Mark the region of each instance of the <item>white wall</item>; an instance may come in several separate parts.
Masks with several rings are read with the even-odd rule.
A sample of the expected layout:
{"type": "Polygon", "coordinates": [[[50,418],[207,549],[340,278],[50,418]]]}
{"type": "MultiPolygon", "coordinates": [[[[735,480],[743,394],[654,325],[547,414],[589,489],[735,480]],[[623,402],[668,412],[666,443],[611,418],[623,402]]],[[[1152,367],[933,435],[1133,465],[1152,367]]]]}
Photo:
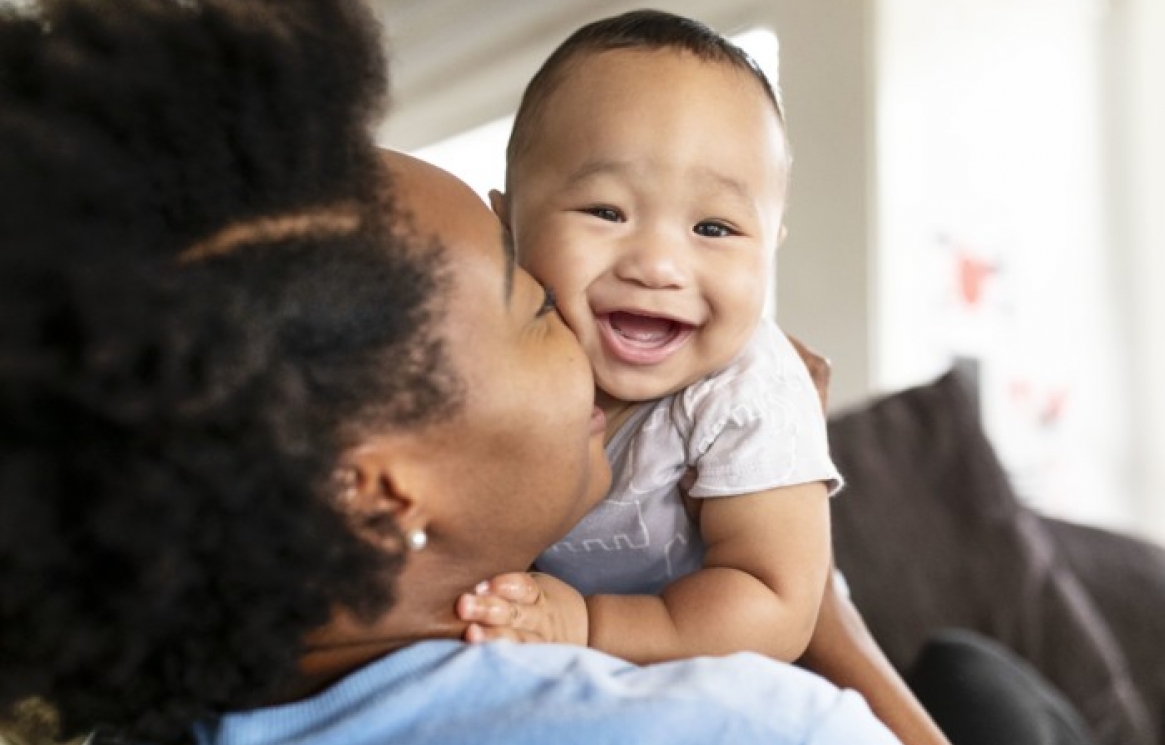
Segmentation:
{"type": "Polygon", "coordinates": [[[867,399],[872,392],[873,328],[878,312],[870,276],[874,265],[875,206],[870,197],[874,173],[872,44],[874,36],[872,4],[858,0],[784,0],[765,4],[765,18],[777,30],[781,52],[780,70],[794,160],[787,226],[790,233],[778,260],[778,316],[784,328],[801,336],[833,361],[832,407],[837,410],[867,399]]]}
{"type": "Polygon", "coordinates": [[[883,0],[879,3],[877,132],[879,241],[876,387],[893,389],[931,377],[960,355],[979,360],[986,426],[1021,495],[1046,512],[1165,538],[1165,491],[1157,453],[1165,452],[1161,346],[1165,333],[1157,285],[1162,279],[1161,115],[1163,60],[1158,41],[1164,38],[1156,0],[883,0]],[[1145,156],[1156,148],[1157,164],[1145,156]]]}
{"type": "Polygon", "coordinates": [[[1114,92],[1112,99],[1114,118],[1110,133],[1110,153],[1115,166],[1110,180],[1117,241],[1130,247],[1123,288],[1131,300],[1126,309],[1127,339],[1131,353],[1132,447],[1132,470],[1136,492],[1135,514],[1140,518],[1141,530],[1165,541],[1165,293],[1161,292],[1165,279],[1165,44],[1165,4],[1157,0],[1125,0],[1112,6],[1110,74],[1107,81],[1114,92]]]}

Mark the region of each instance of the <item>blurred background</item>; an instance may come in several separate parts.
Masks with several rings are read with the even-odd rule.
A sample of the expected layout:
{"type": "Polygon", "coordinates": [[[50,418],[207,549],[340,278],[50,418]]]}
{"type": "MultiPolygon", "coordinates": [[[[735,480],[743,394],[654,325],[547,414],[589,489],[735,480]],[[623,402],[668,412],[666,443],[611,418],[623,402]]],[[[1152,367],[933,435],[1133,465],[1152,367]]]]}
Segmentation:
{"type": "MultiPolygon", "coordinates": [[[[1165,262],[1165,5],[1160,0],[656,0],[651,6],[700,19],[746,47],[783,90],[795,160],[785,243],[774,284],[775,313],[782,326],[833,360],[833,407],[841,410],[885,392],[928,381],[956,364],[975,376],[985,426],[1023,499],[1046,513],[1165,540],[1165,262]]],[[[481,193],[502,185],[504,144],[523,86],[553,48],[582,23],[643,5],[619,0],[375,0],[391,44],[394,110],[379,134],[383,144],[415,153],[459,174],[481,193]]]]}

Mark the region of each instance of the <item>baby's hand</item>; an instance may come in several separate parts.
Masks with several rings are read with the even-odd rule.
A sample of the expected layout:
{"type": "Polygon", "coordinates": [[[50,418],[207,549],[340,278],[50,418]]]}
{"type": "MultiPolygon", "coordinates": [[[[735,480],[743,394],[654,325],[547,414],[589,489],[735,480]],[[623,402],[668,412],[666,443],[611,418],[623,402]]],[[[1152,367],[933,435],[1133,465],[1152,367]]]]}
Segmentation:
{"type": "Polygon", "coordinates": [[[500,639],[524,642],[543,642],[566,643],[586,646],[588,637],[588,615],[584,599],[573,587],[549,575],[519,572],[500,575],[479,584],[472,594],[463,594],[458,601],[455,609],[462,620],[470,622],[464,636],[467,642],[477,642],[500,639]]]}

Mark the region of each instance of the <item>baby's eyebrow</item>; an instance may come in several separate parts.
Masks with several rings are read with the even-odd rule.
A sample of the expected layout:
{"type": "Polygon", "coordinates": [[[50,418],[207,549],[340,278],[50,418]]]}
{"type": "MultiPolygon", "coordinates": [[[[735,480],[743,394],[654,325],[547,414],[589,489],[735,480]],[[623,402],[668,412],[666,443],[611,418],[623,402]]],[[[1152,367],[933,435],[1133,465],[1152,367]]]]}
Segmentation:
{"type": "Polygon", "coordinates": [[[697,169],[697,176],[726,190],[743,200],[751,200],[753,193],[743,182],[729,175],[712,168],[702,167],[697,169]]]}
{"type": "Polygon", "coordinates": [[[576,184],[597,175],[626,173],[632,170],[632,166],[629,162],[610,159],[597,159],[586,162],[568,175],[567,183],[576,184]]]}
{"type": "MultiPolygon", "coordinates": [[[[716,189],[725,191],[744,202],[751,202],[755,193],[741,180],[729,174],[711,167],[697,165],[690,174],[703,183],[711,183],[716,189]]],[[[596,176],[629,174],[637,170],[635,164],[627,161],[605,158],[587,161],[577,169],[568,175],[567,181],[571,186],[596,176]]]]}

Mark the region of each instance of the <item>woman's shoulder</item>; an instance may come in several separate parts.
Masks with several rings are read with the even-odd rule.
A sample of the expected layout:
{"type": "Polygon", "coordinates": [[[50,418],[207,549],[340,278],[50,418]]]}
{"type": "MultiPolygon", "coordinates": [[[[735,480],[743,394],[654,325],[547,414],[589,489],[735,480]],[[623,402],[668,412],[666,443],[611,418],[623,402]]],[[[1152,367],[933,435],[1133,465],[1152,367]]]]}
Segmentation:
{"type": "Polygon", "coordinates": [[[470,739],[479,743],[517,745],[550,742],[581,745],[598,741],[630,741],[646,743],[700,743],[714,741],[725,732],[732,732],[734,743],[799,743],[822,728],[845,734],[845,738],[820,740],[824,743],[888,743],[859,699],[798,668],[746,653],[638,666],[589,648],[566,645],[525,645],[501,641],[475,645],[446,640],[421,642],[391,654],[354,673],[329,690],[298,703],[229,716],[198,732],[202,744],[243,743],[273,745],[309,738],[314,745],[348,742],[359,731],[361,741],[459,743],[470,739]],[[771,706],[774,699],[788,703],[778,711],[771,706]],[[751,681],[747,691],[736,685],[742,678],[751,681]]]}

